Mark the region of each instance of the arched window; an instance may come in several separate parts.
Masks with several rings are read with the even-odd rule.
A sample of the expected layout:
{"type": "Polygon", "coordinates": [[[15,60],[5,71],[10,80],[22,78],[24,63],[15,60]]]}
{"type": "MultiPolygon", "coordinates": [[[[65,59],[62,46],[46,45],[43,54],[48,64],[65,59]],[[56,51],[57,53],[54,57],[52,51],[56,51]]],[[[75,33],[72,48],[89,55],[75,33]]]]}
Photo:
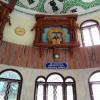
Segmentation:
{"type": "Polygon", "coordinates": [[[35,92],[35,97],[34,95],[35,99],[33,100],[76,100],[76,95],[75,82],[73,78],[71,77],[64,78],[61,74],[57,73],[52,73],[48,75],[47,78],[43,77],[44,76],[39,76],[36,80],[35,90],[34,94],[35,92]]]}
{"type": "Polygon", "coordinates": [[[90,77],[89,80],[89,84],[90,90],[91,100],[100,100],[100,71],[96,71],[98,72],[94,72],[90,77]]]}
{"type": "Polygon", "coordinates": [[[47,100],[59,100],[57,99],[62,100],[63,100],[63,86],[64,82],[63,78],[60,74],[54,73],[52,74],[50,74],[47,78],[47,94],[48,92],[47,100]],[[60,96],[59,97],[59,95],[60,95],[60,96]]]}
{"type": "Polygon", "coordinates": [[[44,100],[44,96],[45,86],[45,78],[40,76],[40,77],[37,78],[35,88],[36,92],[35,90],[36,95],[35,98],[37,100],[41,100],[39,99],[44,100]]]}
{"type": "Polygon", "coordinates": [[[12,69],[9,69],[5,70],[1,72],[0,73],[0,100],[20,100],[20,96],[22,83],[22,78],[21,74],[17,71],[12,69]]]}
{"type": "Polygon", "coordinates": [[[82,40],[83,46],[87,46],[100,45],[100,30],[99,23],[97,21],[93,20],[88,20],[86,21],[85,21],[82,23],[80,27],[82,33],[81,37],[82,35],[82,40]]]}
{"type": "Polygon", "coordinates": [[[66,91],[65,92],[67,96],[67,100],[76,100],[73,98],[76,98],[76,89],[75,80],[71,77],[66,77],[65,82],[66,87],[66,91]]]}

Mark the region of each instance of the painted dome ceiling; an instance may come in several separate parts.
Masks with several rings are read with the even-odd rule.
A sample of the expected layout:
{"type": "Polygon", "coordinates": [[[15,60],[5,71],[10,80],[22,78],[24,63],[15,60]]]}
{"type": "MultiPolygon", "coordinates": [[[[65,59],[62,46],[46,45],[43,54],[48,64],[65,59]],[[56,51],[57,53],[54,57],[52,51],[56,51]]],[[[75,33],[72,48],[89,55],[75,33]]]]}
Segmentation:
{"type": "MultiPolygon", "coordinates": [[[[97,11],[100,10],[100,0],[17,0],[16,6],[15,8],[16,10],[30,14],[41,13],[56,14],[69,14],[74,13],[80,15],[85,14],[91,12],[97,11]]],[[[6,0],[4,1],[8,1],[10,0],[6,0]]]]}

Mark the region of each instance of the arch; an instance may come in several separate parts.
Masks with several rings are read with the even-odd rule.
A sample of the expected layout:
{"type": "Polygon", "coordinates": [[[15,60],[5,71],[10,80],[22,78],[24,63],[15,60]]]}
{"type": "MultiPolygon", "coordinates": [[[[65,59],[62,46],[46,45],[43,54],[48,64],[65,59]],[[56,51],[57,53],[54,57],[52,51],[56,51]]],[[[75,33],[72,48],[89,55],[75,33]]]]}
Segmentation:
{"type": "Polygon", "coordinates": [[[66,100],[64,99],[69,100],[76,100],[76,87],[74,78],[73,78],[70,76],[69,76],[65,78],[61,74],[57,72],[55,72],[48,74],[49,75],[45,78],[44,76],[40,76],[36,78],[35,84],[34,99],[35,100],[47,100],[45,99],[50,100],[56,100],[54,99],[59,100],[66,100]],[[41,81],[38,81],[38,79],[41,79],[46,80],[45,82],[41,81]],[[66,79],[71,79],[71,81],[65,82],[66,79]],[[69,94],[70,92],[70,96],[68,96],[69,94]]]}
{"type": "Polygon", "coordinates": [[[14,69],[4,69],[6,70],[2,70],[0,73],[0,77],[3,73],[9,72],[7,71],[11,71],[15,73],[16,73],[16,76],[17,74],[20,78],[20,80],[23,80],[23,78],[20,72],[14,69]]]}
{"type": "Polygon", "coordinates": [[[96,70],[98,71],[94,71],[89,77],[88,80],[89,88],[90,92],[91,100],[98,100],[98,99],[100,95],[100,70],[96,70]]]}
{"type": "Polygon", "coordinates": [[[44,76],[40,76],[36,78],[36,82],[45,82],[45,80],[46,80],[44,76]]]}
{"type": "MultiPolygon", "coordinates": [[[[88,80],[88,82],[93,82],[98,80],[90,81],[91,77],[93,77],[97,74],[100,73],[100,70],[95,70],[97,71],[92,72],[89,77],[88,80]]],[[[100,80],[100,79],[99,78],[99,80],[100,80]]]]}
{"type": "Polygon", "coordinates": [[[83,46],[87,46],[100,45],[100,33],[99,22],[98,22],[95,20],[94,20],[90,19],[92,20],[87,20],[81,23],[80,27],[81,33],[81,37],[83,46]]]}
{"type": "Polygon", "coordinates": [[[98,70],[94,72],[90,75],[88,82],[89,81],[91,82],[100,81],[100,70],[98,70]]]}
{"type": "Polygon", "coordinates": [[[46,81],[49,82],[64,82],[64,78],[60,73],[54,72],[52,73],[51,73],[47,76],[46,81]],[[58,76],[58,78],[56,79],[54,79],[54,76],[58,76]],[[51,79],[52,77],[53,79],[54,80],[51,79]]]}
{"type": "Polygon", "coordinates": [[[22,86],[23,78],[20,72],[14,69],[6,69],[0,72],[0,94],[2,99],[7,100],[9,99],[7,98],[11,99],[20,100],[21,90],[22,86]],[[4,95],[1,95],[2,94],[4,95]]]}
{"type": "Polygon", "coordinates": [[[75,80],[72,76],[68,76],[65,78],[65,82],[66,88],[65,93],[67,96],[67,100],[77,100],[77,96],[75,95],[77,94],[76,91],[76,84],[75,80]]]}
{"type": "Polygon", "coordinates": [[[68,75],[65,79],[65,82],[75,82],[75,79],[73,77],[69,76],[68,75]]]}
{"type": "MultiPolygon", "coordinates": [[[[91,24],[94,25],[99,25],[99,22],[95,20],[91,19],[87,20],[86,20],[81,23],[80,28],[84,27],[84,23],[85,24],[88,22],[93,22],[91,24]]],[[[87,26],[90,26],[90,23],[89,25],[85,25],[87,26]]]]}

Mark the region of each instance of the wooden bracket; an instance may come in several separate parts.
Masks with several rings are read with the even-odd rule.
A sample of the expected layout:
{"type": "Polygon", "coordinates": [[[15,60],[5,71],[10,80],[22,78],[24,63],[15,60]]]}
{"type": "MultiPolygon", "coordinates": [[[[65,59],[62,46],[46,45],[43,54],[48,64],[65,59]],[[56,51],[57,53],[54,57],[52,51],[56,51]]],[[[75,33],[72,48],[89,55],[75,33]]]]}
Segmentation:
{"type": "Polygon", "coordinates": [[[36,23],[31,30],[32,32],[36,27],[36,23]]]}

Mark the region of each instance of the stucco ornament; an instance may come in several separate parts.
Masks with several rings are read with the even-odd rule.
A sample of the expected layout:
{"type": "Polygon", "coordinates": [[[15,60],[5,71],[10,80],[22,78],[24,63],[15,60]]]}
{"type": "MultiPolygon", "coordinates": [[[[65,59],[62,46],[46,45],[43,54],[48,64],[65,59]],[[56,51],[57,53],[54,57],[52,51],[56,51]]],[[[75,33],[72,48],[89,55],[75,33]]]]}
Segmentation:
{"type": "Polygon", "coordinates": [[[55,13],[59,14],[63,9],[63,0],[62,2],[59,0],[47,0],[44,5],[44,8],[47,13],[52,13],[50,14],[54,13],[57,14],[55,13]]]}
{"type": "Polygon", "coordinates": [[[19,2],[20,2],[25,6],[29,8],[32,8],[37,6],[39,2],[39,0],[19,0],[19,2]]]}
{"type": "Polygon", "coordinates": [[[19,36],[23,36],[25,33],[25,29],[21,27],[16,27],[15,29],[15,33],[19,36]]]}

